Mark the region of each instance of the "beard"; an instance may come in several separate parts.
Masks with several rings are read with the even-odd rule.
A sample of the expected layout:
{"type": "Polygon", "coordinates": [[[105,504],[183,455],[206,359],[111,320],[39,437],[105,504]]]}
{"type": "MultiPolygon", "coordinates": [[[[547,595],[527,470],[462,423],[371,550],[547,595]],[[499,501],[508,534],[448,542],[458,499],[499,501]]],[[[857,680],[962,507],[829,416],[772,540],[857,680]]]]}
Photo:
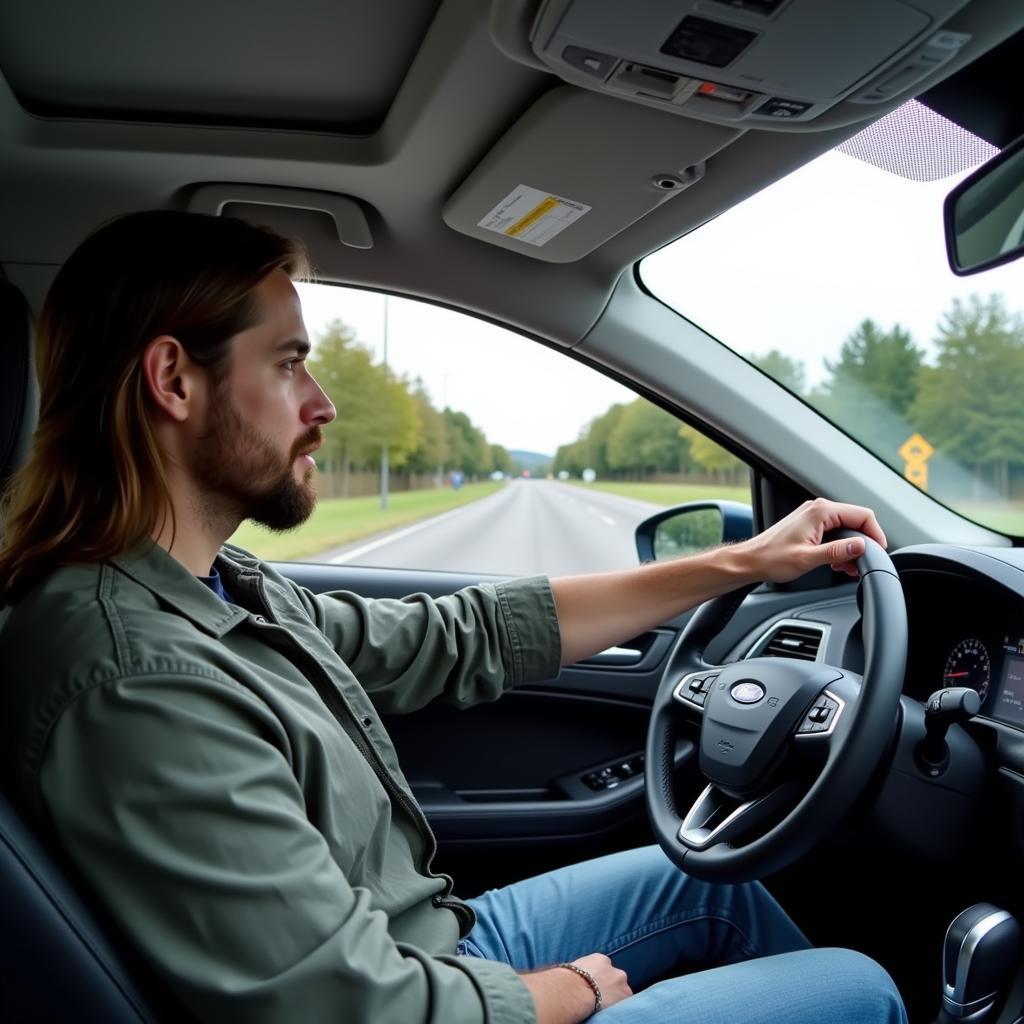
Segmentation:
{"type": "Polygon", "coordinates": [[[309,518],[316,504],[316,492],[312,481],[314,470],[310,467],[300,482],[295,476],[294,463],[300,452],[318,443],[321,438],[320,428],[315,428],[298,440],[285,457],[271,438],[260,433],[244,420],[226,394],[222,393],[213,403],[207,431],[198,447],[193,469],[203,495],[203,518],[221,522],[234,520],[234,526],[247,518],[275,532],[283,532],[299,526],[309,518]]]}

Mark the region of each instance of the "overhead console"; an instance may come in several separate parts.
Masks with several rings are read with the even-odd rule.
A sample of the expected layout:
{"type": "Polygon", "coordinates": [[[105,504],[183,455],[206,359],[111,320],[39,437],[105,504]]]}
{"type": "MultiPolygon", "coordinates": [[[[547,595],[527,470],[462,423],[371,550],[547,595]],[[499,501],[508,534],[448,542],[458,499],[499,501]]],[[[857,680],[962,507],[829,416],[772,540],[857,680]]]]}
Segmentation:
{"type": "MultiPolygon", "coordinates": [[[[814,123],[838,103],[883,104],[904,93],[955,57],[972,36],[943,26],[968,0],[636,0],[541,0],[528,35],[534,63],[577,86],[714,123],[792,131],[826,126],[814,123]]],[[[491,23],[502,45],[500,18],[491,23]]]]}
{"type": "MultiPolygon", "coordinates": [[[[715,210],[749,192],[751,163],[785,170],[815,155],[816,138],[836,143],[983,54],[1024,25],[1024,4],[995,0],[491,0],[489,29],[493,42],[504,56],[560,79],[516,120],[449,196],[442,214],[451,229],[535,260],[561,264],[580,259],[687,190],[716,189],[715,210]]],[[[712,210],[695,203],[690,227],[712,210]]]]}

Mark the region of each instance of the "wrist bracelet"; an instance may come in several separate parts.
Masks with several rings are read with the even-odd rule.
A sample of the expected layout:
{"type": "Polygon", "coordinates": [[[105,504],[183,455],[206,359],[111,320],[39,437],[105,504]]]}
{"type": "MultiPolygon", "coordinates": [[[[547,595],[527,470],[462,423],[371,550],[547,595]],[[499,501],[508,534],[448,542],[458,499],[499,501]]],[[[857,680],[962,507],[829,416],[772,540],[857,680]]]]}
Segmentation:
{"type": "Polygon", "coordinates": [[[597,982],[591,973],[585,969],[571,963],[565,962],[556,965],[556,967],[568,969],[583,978],[589,985],[593,991],[594,995],[594,1014],[601,1009],[603,1000],[601,990],[597,982]]]}

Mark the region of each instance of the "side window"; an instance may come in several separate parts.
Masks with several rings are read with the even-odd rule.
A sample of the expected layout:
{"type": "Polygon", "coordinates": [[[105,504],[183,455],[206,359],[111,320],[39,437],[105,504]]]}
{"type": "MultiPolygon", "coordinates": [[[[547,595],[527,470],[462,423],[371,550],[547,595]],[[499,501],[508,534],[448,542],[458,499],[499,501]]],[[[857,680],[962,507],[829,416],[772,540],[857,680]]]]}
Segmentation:
{"type": "Polygon", "coordinates": [[[635,524],[669,505],[711,498],[750,501],[748,467],[693,428],[594,371],[509,330],[431,304],[336,286],[303,284],[298,286],[313,347],[307,365],[336,406],[337,418],[324,429],[324,443],[316,454],[318,503],[309,521],[294,531],[275,534],[247,521],[231,540],[266,559],[505,574],[563,574],[621,568],[636,565],[635,524]]]}

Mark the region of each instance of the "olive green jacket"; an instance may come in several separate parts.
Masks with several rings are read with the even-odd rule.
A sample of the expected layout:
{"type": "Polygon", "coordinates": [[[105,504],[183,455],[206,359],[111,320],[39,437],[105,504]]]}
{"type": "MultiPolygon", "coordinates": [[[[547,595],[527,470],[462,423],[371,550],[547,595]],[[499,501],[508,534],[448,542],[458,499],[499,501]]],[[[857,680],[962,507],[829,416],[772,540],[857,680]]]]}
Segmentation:
{"type": "Polygon", "coordinates": [[[400,768],[378,713],[409,712],[439,698],[462,705],[491,700],[520,681],[550,678],[559,670],[559,632],[551,590],[543,578],[472,587],[441,599],[367,600],[346,592],[315,596],[237,548],[224,548],[215,563],[235,604],[226,604],[158,546],[138,555],[58,570],[9,611],[0,633],[5,750],[15,752],[16,787],[40,820],[48,824],[117,923],[200,1019],[208,1021],[406,1024],[520,1024],[534,1020],[532,999],[519,977],[506,965],[454,955],[456,943],[473,925],[472,911],[451,894],[451,879],[430,870],[436,842],[400,768]]]}

